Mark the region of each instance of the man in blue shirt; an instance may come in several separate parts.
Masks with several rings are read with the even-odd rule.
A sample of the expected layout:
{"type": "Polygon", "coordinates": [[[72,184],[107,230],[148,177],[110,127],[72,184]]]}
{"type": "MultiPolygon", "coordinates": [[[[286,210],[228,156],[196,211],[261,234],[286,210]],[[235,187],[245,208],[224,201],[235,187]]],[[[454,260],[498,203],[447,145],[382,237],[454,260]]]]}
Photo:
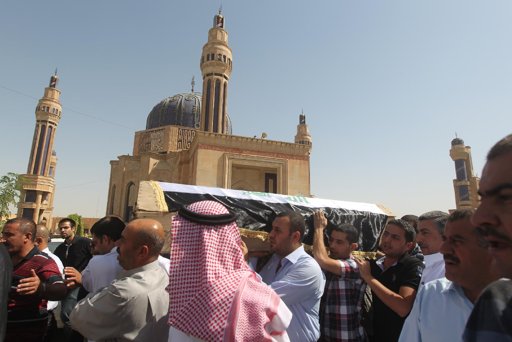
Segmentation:
{"type": "Polygon", "coordinates": [[[319,307],[325,283],[325,278],[318,263],[308,254],[304,250],[301,242],[305,231],[305,225],[303,217],[297,212],[280,213],[272,222],[272,230],[269,235],[270,248],[274,253],[270,259],[260,272],[263,281],[272,287],[292,312],[293,316],[287,332],[291,341],[317,341],[320,336],[319,317],[319,307]]]}
{"type": "Polygon", "coordinates": [[[475,226],[471,224],[470,220],[474,210],[467,209],[465,210],[456,210],[449,215],[444,232],[444,240],[440,247],[440,251],[443,255],[446,269],[446,278],[441,278],[427,283],[417,296],[411,312],[405,322],[399,341],[409,342],[422,341],[460,341],[468,318],[475,302],[482,290],[486,286],[497,278],[496,272],[492,272],[491,264],[492,259],[487,250],[487,244],[480,237],[475,226]]]}

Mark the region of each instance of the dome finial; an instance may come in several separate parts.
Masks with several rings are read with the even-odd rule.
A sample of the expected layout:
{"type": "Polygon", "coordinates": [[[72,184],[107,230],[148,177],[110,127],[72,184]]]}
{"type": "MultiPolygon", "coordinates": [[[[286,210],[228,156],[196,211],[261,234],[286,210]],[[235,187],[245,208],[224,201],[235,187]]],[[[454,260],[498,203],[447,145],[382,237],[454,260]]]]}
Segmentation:
{"type": "Polygon", "coordinates": [[[213,27],[215,28],[219,28],[223,29],[224,27],[224,18],[221,13],[222,13],[222,3],[219,8],[218,15],[217,13],[214,17],[214,23],[213,27]]]}
{"type": "Polygon", "coordinates": [[[193,75],[191,82],[191,92],[194,93],[195,79],[195,78],[193,75]]]}
{"type": "Polygon", "coordinates": [[[55,75],[51,75],[49,86],[49,87],[54,88],[56,88],[58,82],[57,69],[56,67],[54,74],[55,75]]]}
{"type": "Polygon", "coordinates": [[[306,124],[306,115],[305,117],[304,113],[302,108],[301,113],[299,116],[299,124],[303,125],[306,124]]]}

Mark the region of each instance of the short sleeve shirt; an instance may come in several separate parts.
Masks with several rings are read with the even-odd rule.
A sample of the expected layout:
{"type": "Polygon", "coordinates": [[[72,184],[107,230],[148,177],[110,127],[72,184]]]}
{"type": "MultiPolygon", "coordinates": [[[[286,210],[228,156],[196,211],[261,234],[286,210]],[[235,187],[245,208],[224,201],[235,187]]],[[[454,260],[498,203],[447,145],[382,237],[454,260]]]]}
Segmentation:
{"type": "MultiPolygon", "coordinates": [[[[373,276],[387,288],[396,293],[399,293],[400,287],[405,286],[417,290],[420,284],[424,264],[417,258],[406,254],[400,258],[396,264],[383,271],[379,264],[380,260],[371,262],[371,272],[373,276]]],[[[374,337],[380,341],[397,341],[399,337],[405,318],[401,317],[397,314],[385,304],[372,292],[372,303],[374,319],[373,320],[373,329],[374,337]]]]}
{"type": "MultiPolygon", "coordinates": [[[[13,283],[17,284],[21,278],[32,277],[31,270],[33,269],[42,282],[49,284],[63,282],[61,274],[55,262],[46,254],[41,252],[35,246],[23,260],[13,267],[13,283]]],[[[30,295],[19,295],[16,291],[14,284],[9,294],[8,309],[8,321],[38,319],[47,315],[46,305],[47,301],[36,294],[30,295]]]]}
{"type": "Polygon", "coordinates": [[[358,266],[354,260],[352,258],[344,260],[338,260],[341,271],[340,275],[325,271],[326,283],[324,293],[321,300],[320,312],[321,340],[330,341],[363,341],[365,338],[364,330],[361,324],[361,309],[365,291],[366,285],[360,276],[358,266]]]}

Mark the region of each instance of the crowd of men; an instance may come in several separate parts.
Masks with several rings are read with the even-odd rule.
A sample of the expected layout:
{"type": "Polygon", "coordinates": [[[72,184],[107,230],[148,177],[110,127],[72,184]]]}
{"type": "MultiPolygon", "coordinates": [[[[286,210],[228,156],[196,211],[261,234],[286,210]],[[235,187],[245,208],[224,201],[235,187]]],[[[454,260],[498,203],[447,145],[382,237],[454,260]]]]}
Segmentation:
{"type": "Polygon", "coordinates": [[[76,222],[66,217],[58,223],[64,242],[57,247],[54,255],[48,248],[49,232],[47,228],[23,217],[8,220],[3,227],[0,248],[0,341],[240,341],[512,341],[512,161],[512,134],[494,144],[489,153],[480,182],[480,206],[475,209],[459,209],[449,213],[435,211],[389,220],[380,235],[376,259],[353,253],[359,249],[360,230],[351,224],[333,225],[321,209],[313,213],[314,236],[311,254],[305,251],[302,241],[306,228],[303,216],[295,212],[280,213],[273,220],[268,237],[271,254],[264,257],[249,252],[236,225],[236,216],[217,201],[200,201],[181,208],[172,221],[171,233],[170,260],[160,256],[165,240],[164,227],[154,219],[135,219],[127,224],[117,217],[107,216],[95,223],[91,230],[92,240],[76,235],[76,222]]]}

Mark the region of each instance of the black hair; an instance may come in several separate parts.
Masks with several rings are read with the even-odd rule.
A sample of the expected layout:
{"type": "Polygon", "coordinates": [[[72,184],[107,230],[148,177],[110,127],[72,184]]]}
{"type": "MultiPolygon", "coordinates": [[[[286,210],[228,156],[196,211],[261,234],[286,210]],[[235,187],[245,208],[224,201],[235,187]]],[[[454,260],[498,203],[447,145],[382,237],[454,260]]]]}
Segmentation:
{"type": "Polygon", "coordinates": [[[351,243],[358,243],[359,237],[359,231],[351,224],[344,224],[337,226],[333,226],[331,232],[330,231],[331,235],[333,231],[342,232],[340,233],[345,233],[350,244],[351,243]]]}
{"type": "Polygon", "coordinates": [[[14,219],[10,219],[5,222],[4,227],[7,225],[12,224],[19,224],[19,229],[23,234],[27,234],[30,233],[31,235],[31,241],[34,242],[36,237],[36,232],[37,230],[35,222],[33,220],[25,218],[12,218],[14,219]]]}
{"type": "Polygon", "coordinates": [[[59,221],[58,225],[60,226],[60,225],[65,222],[69,222],[71,227],[71,228],[75,228],[76,226],[76,222],[72,219],[68,217],[64,218],[63,218],[59,221]]]}
{"type": "Polygon", "coordinates": [[[113,241],[117,241],[121,236],[122,232],[126,225],[124,221],[118,217],[110,215],[102,218],[95,223],[94,224],[91,229],[92,234],[99,238],[106,236],[113,240],[113,241]]]}
{"type": "Polygon", "coordinates": [[[406,242],[414,242],[416,237],[416,232],[412,226],[407,221],[399,219],[393,219],[388,222],[387,225],[394,225],[400,227],[405,233],[405,238],[406,242]]]}
{"type": "Polygon", "coordinates": [[[290,221],[290,234],[297,231],[300,233],[300,241],[302,241],[302,239],[305,233],[305,221],[303,217],[300,213],[291,211],[287,211],[289,212],[285,212],[279,213],[276,217],[276,218],[283,217],[288,217],[290,221]]]}

